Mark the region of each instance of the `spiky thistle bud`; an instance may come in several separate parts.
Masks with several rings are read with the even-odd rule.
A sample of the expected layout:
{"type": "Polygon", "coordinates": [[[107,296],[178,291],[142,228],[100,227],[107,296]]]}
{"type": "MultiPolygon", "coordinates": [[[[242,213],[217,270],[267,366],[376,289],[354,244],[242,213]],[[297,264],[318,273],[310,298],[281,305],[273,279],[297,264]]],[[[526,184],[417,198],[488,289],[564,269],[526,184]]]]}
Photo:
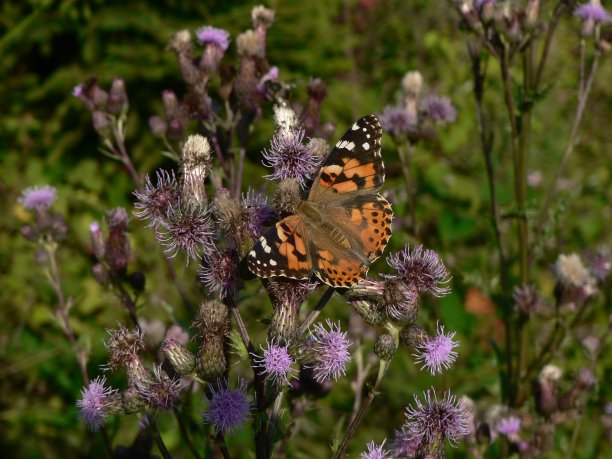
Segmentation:
{"type": "Polygon", "coordinates": [[[117,329],[113,329],[107,330],[109,337],[105,344],[106,349],[109,354],[108,368],[114,370],[121,368],[136,357],[144,348],[143,334],[137,330],[130,331],[121,324],[117,329]]]}
{"type": "Polygon", "coordinates": [[[92,246],[95,257],[100,261],[103,261],[105,258],[105,238],[99,223],[95,221],[90,224],[89,228],[92,246]]]}
{"type": "Polygon", "coordinates": [[[272,341],[281,342],[288,342],[294,339],[296,336],[299,318],[300,306],[309,294],[313,291],[317,284],[306,281],[301,281],[280,277],[274,279],[269,283],[268,290],[272,300],[274,311],[269,329],[268,336],[272,341]]]}
{"type": "Polygon", "coordinates": [[[396,353],[398,345],[397,340],[392,336],[388,334],[383,334],[378,336],[374,345],[374,351],[378,356],[381,360],[390,361],[396,353]]]}
{"type": "Polygon", "coordinates": [[[202,207],[206,206],[207,200],[205,186],[205,180],[210,168],[211,162],[211,150],[209,141],[203,136],[196,134],[188,137],[183,146],[181,161],[183,186],[182,195],[183,199],[186,203],[202,207]]]}
{"type": "Polygon", "coordinates": [[[227,364],[227,358],[225,354],[224,341],[228,331],[229,326],[228,319],[228,309],[226,305],[218,301],[209,301],[202,304],[198,315],[193,325],[196,329],[201,340],[201,344],[196,357],[196,369],[201,378],[205,380],[210,381],[223,376],[226,370],[227,364]]]}
{"type": "Polygon", "coordinates": [[[273,208],[280,215],[294,214],[300,201],[300,187],[299,182],[295,179],[291,178],[289,179],[281,180],[272,201],[273,208]]]}
{"type": "Polygon", "coordinates": [[[128,109],[129,103],[127,94],[125,86],[125,81],[121,78],[115,78],[112,82],[107,105],[107,109],[109,113],[118,113],[122,111],[126,111],[128,109]]]}
{"type": "Polygon", "coordinates": [[[239,56],[248,57],[264,57],[265,49],[261,43],[259,34],[253,30],[248,30],[237,36],[236,42],[237,48],[239,56]]]}
{"type": "Polygon", "coordinates": [[[169,410],[175,406],[179,396],[182,387],[179,380],[168,377],[160,366],[154,366],[154,376],[147,384],[141,385],[137,385],[140,394],[148,405],[156,409],[169,410]]]}
{"type": "Polygon", "coordinates": [[[117,208],[109,211],[106,216],[109,232],[108,238],[106,242],[105,251],[105,258],[113,275],[119,277],[123,277],[126,272],[130,254],[130,244],[126,234],[128,223],[128,215],[125,209],[121,208],[117,208]]]}
{"type": "Polygon", "coordinates": [[[238,263],[238,254],[233,250],[213,250],[205,256],[204,255],[199,275],[200,279],[207,288],[209,292],[218,294],[220,299],[225,299],[233,290],[236,285],[238,285],[239,281],[235,274],[238,263]]]}
{"type": "Polygon", "coordinates": [[[403,328],[400,334],[400,338],[401,342],[408,346],[413,348],[417,348],[429,339],[429,337],[425,331],[419,326],[415,324],[409,324],[403,328]]]}
{"type": "Polygon", "coordinates": [[[169,337],[164,340],[162,347],[162,351],[164,355],[178,374],[188,377],[195,374],[195,356],[184,346],[176,339],[169,337]]]}

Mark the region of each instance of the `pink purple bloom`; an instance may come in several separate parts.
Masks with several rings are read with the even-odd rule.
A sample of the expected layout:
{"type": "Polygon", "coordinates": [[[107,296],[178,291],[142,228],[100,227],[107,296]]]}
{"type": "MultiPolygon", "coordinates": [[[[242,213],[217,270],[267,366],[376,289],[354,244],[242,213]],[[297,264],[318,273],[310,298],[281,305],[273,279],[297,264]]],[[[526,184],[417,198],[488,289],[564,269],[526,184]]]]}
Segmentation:
{"type": "Polygon", "coordinates": [[[272,138],[269,151],[263,151],[263,163],[266,167],[270,167],[274,168],[274,172],[264,177],[273,180],[279,180],[292,178],[297,180],[302,185],[311,176],[321,162],[321,158],[316,155],[315,148],[311,143],[305,144],[303,142],[305,133],[303,129],[296,129],[288,132],[276,133],[272,138]]]}
{"type": "Polygon", "coordinates": [[[257,89],[261,94],[265,95],[266,82],[270,81],[277,81],[279,78],[279,70],[277,66],[273,66],[262,76],[257,85],[257,89]]]}
{"type": "Polygon", "coordinates": [[[478,9],[479,9],[488,4],[490,4],[494,5],[497,1],[498,0],[474,0],[474,7],[478,9]]]}
{"type": "Polygon", "coordinates": [[[104,377],[98,377],[89,383],[88,387],[82,389],[81,395],[81,399],[76,402],[79,409],[80,416],[87,425],[91,431],[98,431],[103,424],[108,415],[108,398],[118,391],[105,386],[106,380],[104,377]]]}
{"type": "Polygon", "coordinates": [[[255,360],[258,366],[266,376],[266,379],[272,380],[274,383],[289,384],[289,377],[293,377],[292,373],[293,369],[292,366],[294,362],[293,358],[290,356],[288,348],[273,342],[267,342],[267,348],[260,347],[263,351],[263,357],[255,356],[255,360]]]}
{"type": "Polygon", "coordinates": [[[146,179],[144,191],[140,192],[133,192],[138,201],[134,205],[136,210],[134,213],[139,219],[148,220],[148,227],[157,227],[165,221],[167,212],[170,208],[178,205],[181,194],[173,171],[169,173],[163,169],[159,169],[156,173],[156,184],[153,185],[149,176],[146,179]]]}
{"type": "Polygon", "coordinates": [[[495,427],[496,432],[510,438],[515,438],[520,431],[521,427],[521,419],[516,416],[506,416],[497,423],[495,427]]]}
{"type": "Polygon", "coordinates": [[[273,216],[273,212],[264,196],[249,189],[246,194],[242,194],[242,205],[246,212],[246,227],[249,235],[255,238],[261,236],[262,231],[267,220],[273,216]]]}
{"type": "Polygon", "coordinates": [[[417,122],[417,118],[415,114],[402,107],[396,106],[387,106],[379,116],[380,123],[383,130],[392,134],[398,136],[412,132],[416,129],[417,122]]]}
{"type": "Polygon", "coordinates": [[[409,429],[405,426],[395,432],[395,436],[391,445],[391,450],[393,454],[393,457],[412,459],[416,458],[421,444],[421,439],[417,437],[412,436],[409,429]]]}
{"type": "Polygon", "coordinates": [[[213,383],[209,383],[210,396],[207,410],[203,415],[204,422],[212,424],[215,428],[217,433],[228,432],[240,427],[244,422],[250,418],[251,403],[248,399],[246,393],[247,387],[245,382],[242,379],[235,390],[230,389],[228,381],[224,379],[220,379],[213,383]]]}
{"type": "Polygon", "coordinates": [[[203,251],[207,252],[213,247],[211,238],[214,234],[210,217],[210,212],[195,206],[189,206],[183,207],[179,205],[170,207],[165,219],[159,227],[155,237],[166,247],[165,252],[171,257],[175,257],[180,250],[185,251],[188,257],[187,262],[190,259],[196,260],[203,251]]]}
{"type": "Polygon", "coordinates": [[[574,12],[575,16],[582,19],[586,21],[592,21],[596,23],[607,23],[612,20],[612,16],[609,12],[604,9],[602,5],[597,2],[590,2],[581,5],[576,8],[574,12]]]}
{"type": "Polygon", "coordinates": [[[421,101],[421,108],[432,121],[439,123],[450,123],[455,121],[457,116],[457,112],[448,97],[439,96],[434,94],[430,94],[421,101]]]}
{"type": "Polygon", "coordinates": [[[56,188],[49,185],[42,186],[37,186],[29,187],[23,190],[20,197],[18,198],[18,202],[25,208],[34,210],[43,211],[48,210],[55,201],[57,197],[57,192],[56,188]]]}
{"type": "Polygon", "coordinates": [[[452,363],[456,361],[457,353],[453,349],[460,344],[453,340],[456,333],[452,332],[448,334],[444,334],[444,326],[438,325],[437,330],[437,336],[432,338],[427,338],[422,344],[417,347],[418,352],[416,362],[423,365],[421,369],[427,368],[433,375],[441,373],[443,369],[448,369],[452,363]]]}
{"type": "Polygon", "coordinates": [[[237,282],[234,273],[236,269],[238,261],[236,252],[228,250],[223,251],[213,250],[203,258],[202,268],[200,272],[200,279],[210,292],[214,292],[218,293],[221,299],[225,299],[237,282]]]}
{"type": "Polygon", "coordinates": [[[601,281],[605,279],[609,275],[611,268],[610,255],[610,251],[608,248],[604,248],[597,251],[587,253],[586,256],[589,268],[591,272],[595,278],[601,281]]]}
{"type": "Polygon", "coordinates": [[[544,308],[544,302],[537,292],[534,285],[525,285],[523,286],[517,286],[514,291],[512,296],[514,301],[515,307],[519,310],[527,314],[539,313],[544,308]]]}
{"type": "Polygon", "coordinates": [[[327,320],[327,329],[319,322],[310,333],[309,339],[310,349],[315,362],[312,366],[314,371],[314,377],[317,382],[323,382],[332,379],[336,380],[345,373],[346,364],[351,360],[349,349],[351,343],[347,336],[346,332],[341,331],[340,324],[327,320]]]}
{"type": "Polygon", "coordinates": [[[444,264],[436,252],[428,249],[424,250],[421,244],[411,251],[409,245],[406,245],[404,249],[388,256],[386,260],[390,267],[396,270],[396,274],[391,276],[387,275],[386,278],[395,278],[400,279],[407,284],[415,286],[419,292],[427,292],[439,297],[446,295],[450,292],[450,288],[446,285],[450,280],[449,274],[444,264]]]}
{"type": "Polygon", "coordinates": [[[391,457],[389,452],[383,448],[386,440],[379,445],[372,441],[367,444],[367,451],[362,452],[360,456],[363,459],[388,459],[391,457]]]}
{"type": "Polygon", "coordinates": [[[406,409],[406,416],[407,420],[405,426],[411,439],[418,439],[425,445],[441,444],[446,439],[453,447],[463,437],[471,432],[470,423],[471,417],[466,408],[450,391],[446,391],[442,400],[438,401],[435,389],[431,388],[424,392],[424,398],[422,402],[415,394],[414,398],[415,406],[409,405],[406,409]]]}
{"type": "Polygon", "coordinates": [[[196,30],[196,34],[198,41],[202,44],[211,44],[220,48],[221,50],[226,51],[229,46],[230,38],[230,33],[222,29],[217,28],[210,26],[204,26],[196,30]]]}

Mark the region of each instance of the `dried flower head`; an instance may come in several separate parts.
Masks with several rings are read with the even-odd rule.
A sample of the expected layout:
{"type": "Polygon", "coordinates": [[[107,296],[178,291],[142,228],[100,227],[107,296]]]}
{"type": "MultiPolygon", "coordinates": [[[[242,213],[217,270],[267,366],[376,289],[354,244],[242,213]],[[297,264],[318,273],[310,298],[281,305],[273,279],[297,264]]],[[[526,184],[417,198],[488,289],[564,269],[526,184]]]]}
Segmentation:
{"type": "Polygon", "coordinates": [[[168,43],[168,47],[174,51],[177,55],[189,53],[191,49],[192,44],[190,31],[185,29],[177,32],[171,37],[168,43]]]}
{"type": "Polygon", "coordinates": [[[392,134],[398,137],[415,131],[418,123],[417,116],[415,114],[403,107],[395,106],[387,106],[379,116],[379,120],[382,128],[384,131],[392,134]]]}
{"type": "Polygon", "coordinates": [[[81,390],[81,399],[76,402],[80,416],[91,431],[98,431],[105,421],[108,415],[108,405],[109,397],[118,392],[110,387],[105,387],[106,379],[103,377],[98,377],[89,383],[88,387],[81,390]]]}
{"type": "Polygon", "coordinates": [[[246,394],[247,388],[246,382],[241,379],[238,383],[238,387],[234,390],[230,389],[229,382],[225,379],[219,379],[215,383],[211,383],[207,386],[210,393],[208,404],[208,408],[203,415],[204,422],[212,424],[214,426],[217,433],[226,433],[240,427],[244,422],[250,418],[251,403],[248,399],[246,394]]]}
{"type": "Polygon", "coordinates": [[[196,260],[202,252],[207,252],[213,248],[212,237],[214,234],[210,218],[210,212],[195,206],[184,206],[179,205],[170,207],[163,222],[158,228],[156,234],[157,239],[166,247],[165,252],[171,257],[175,257],[181,249],[188,255],[187,262],[191,259],[196,260]]]}
{"type": "Polygon", "coordinates": [[[450,288],[446,285],[450,280],[450,276],[444,264],[437,253],[431,249],[424,250],[421,244],[411,251],[409,245],[406,245],[404,249],[394,254],[389,255],[386,260],[389,266],[396,270],[396,274],[392,276],[387,275],[386,278],[395,278],[400,279],[408,285],[414,285],[420,293],[427,292],[438,297],[444,296],[450,292],[450,288]]]}
{"type": "Polygon", "coordinates": [[[231,250],[212,250],[210,253],[204,256],[200,272],[200,279],[207,288],[210,293],[217,293],[221,299],[225,299],[227,296],[237,284],[237,280],[235,276],[235,271],[239,260],[235,251],[231,250]]]}
{"type": "Polygon", "coordinates": [[[298,118],[296,114],[292,109],[285,105],[274,105],[274,120],[277,132],[282,136],[288,135],[292,135],[294,131],[298,130],[300,128],[300,124],[298,118]]]}
{"type": "Polygon", "coordinates": [[[236,42],[238,54],[242,56],[253,57],[264,57],[264,48],[260,40],[259,34],[252,30],[248,30],[237,36],[236,42]]]}
{"type": "Polygon", "coordinates": [[[269,9],[262,5],[258,5],[252,9],[251,14],[254,29],[261,27],[267,29],[274,23],[275,13],[273,10],[269,9]]]}
{"type": "Polygon", "coordinates": [[[295,377],[292,366],[294,361],[289,353],[288,346],[283,346],[274,342],[267,342],[267,347],[260,346],[263,352],[263,357],[255,355],[254,358],[257,365],[262,371],[266,375],[266,379],[272,380],[276,384],[289,384],[289,377],[295,377]]]}
{"type": "Polygon", "coordinates": [[[205,206],[207,202],[205,186],[205,179],[208,174],[211,163],[210,145],[208,140],[202,136],[198,134],[189,136],[183,145],[181,161],[183,180],[182,198],[188,203],[199,206],[205,206]]]}
{"type": "Polygon", "coordinates": [[[327,319],[327,330],[322,323],[316,324],[310,332],[307,343],[310,355],[313,362],[310,366],[314,369],[314,379],[318,382],[323,382],[331,379],[336,380],[341,376],[345,374],[347,364],[351,359],[349,348],[352,342],[347,338],[347,333],[342,331],[340,327],[340,323],[334,323],[327,319]]]}
{"type": "Polygon", "coordinates": [[[168,172],[160,168],[156,173],[156,185],[152,184],[150,176],[146,176],[144,191],[141,192],[137,191],[133,193],[138,201],[134,204],[135,210],[134,214],[138,219],[147,220],[149,227],[157,227],[164,222],[169,209],[178,205],[181,194],[173,171],[168,172]]]}
{"type": "Polygon", "coordinates": [[[432,388],[423,393],[425,400],[421,401],[415,394],[414,399],[415,405],[406,407],[406,416],[407,420],[405,426],[408,430],[411,438],[420,439],[423,445],[433,445],[440,444],[446,439],[453,447],[464,436],[470,433],[469,420],[469,415],[462,403],[457,400],[456,396],[446,391],[442,400],[438,401],[436,391],[432,388]]]}
{"type": "Polygon", "coordinates": [[[527,314],[537,314],[544,308],[544,301],[539,295],[534,285],[524,285],[522,286],[516,286],[513,293],[513,297],[515,308],[527,314]]]}
{"type": "Polygon", "coordinates": [[[557,382],[562,378],[563,370],[556,365],[548,364],[543,367],[539,374],[538,379],[540,383],[550,382],[553,383],[557,382]]]}
{"type": "Polygon", "coordinates": [[[138,388],[139,392],[145,401],[152,407],[157,409],[168,410],[172,409],[176,404],[179,397],[182,386],[179,380],[168,377],[161,366],[154,367],[154,379],[147,384],[138,388]]]}
{"type": "Polygon", "coordinates": [[[413,437],[409,429],[405,425],[400,429],[396,430],[393,441],[391,444],[391,449],[393,457],[411,459],[416,459],[421,443],[421,439],[417,437],[413,437]]]}
{"type": "Polygon", "coordinates": [[[196,35],[198,42],[204,45],[210,45],[215,46],[224,51],[228,49],[230,41],[230,33],[222,29],[217,28],[210,26],[204,26],[196,29],[196,35]]]}
{"type": "Polygon", "coordinates": [[[386,439],[378,446],[373,440],[367,444],[367,450],[360,454],[361,459],[390,459],[391,457],[390,452],[383,448],[386,441],[386,439]]]}
{"type": "Polygon", "coordinates": [[[587,284],[591,278],[589,272],[583,264],[578,254],[573,253],[568,255],[560,254],[556,262],[553,267],[553,272],[559,282],[566,287],[581,287],[587,284]]]}
{"type": "Polygon", "coordinates": [[[423,79],[422,74],[418,71],[408,71],[402,79],[402,87],[405,92],[410,95],[417,96],[420,92],[422,88],[423,83],[423,79]]]}
{"type": "Polygon", "coordinates": [[[311,144],[304,144],[304,137],[305,133],[303,129],[292,130],[290,134],[280,134],[277,132],[273,137],[270,144],[270,149],[263,152],[264,166],[274,168],[274,172],[264,177],[272,180],[279,180],[292,178],[298,181],[299,184],[303,186],[312,175],[320,164],[321,158],[315,154],[315,150],[311,144]]]}
{"type": "Polygon", "coordinates": [[[40,211],[45,211],[50,208],[57,198],[57,191],[55,187],[48,185],[42,186],[35,186],[24,189],[17,201],[25,208],[40,211]]]}
{"type": "Polygon", "coordinates": [[[433,121],[441,124],[454,122],[457,116],[457,112],[448,97],[439,96],[434,94],[430,94],[421,101],[421,108],[426,115],[428,117],[433,121]]]}
{"type": "Polygon", "coordinates": [[[114,370],[120,368],[138,356],[139,352],[144,349],[144,345],[143,336],[141,332],[137,330],[129,330],[121,324],[117,329],[106,330],[109,335],[109,339],[104,343],[109,355],[108,367],[114,370]]]}
{"type": "Polygon", "coordinates": [[[453,340],[456,333],[452,332],[448,334],[444,334],[444,326],[437,324],[437,336],[433,337],[427,337],[417,348],[418,353],[413,355],[417,356],[416,362],[423,365],[421,370],[426,369],[430,371],[432,375],[442,373],[443,369],[449,369],[452,363],[456,361],[458,353],[454,349],[460,344],[453,340]]]}

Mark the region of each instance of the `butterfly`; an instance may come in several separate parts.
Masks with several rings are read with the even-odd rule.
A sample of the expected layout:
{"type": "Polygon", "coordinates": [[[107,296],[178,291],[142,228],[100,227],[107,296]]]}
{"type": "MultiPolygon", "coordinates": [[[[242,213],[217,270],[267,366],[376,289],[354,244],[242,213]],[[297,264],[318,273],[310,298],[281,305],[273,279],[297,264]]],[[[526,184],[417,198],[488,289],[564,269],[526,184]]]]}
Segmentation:
{"type": "Polygon", "coordinates": [[[391,235],[393,213],[390,203],[376,192],[384,183],[384,166],[381,155],[381,142],[382,130],[376,116],[367,115],[357,121],[342,137],[331,151],[319,170],[305,199],[300,201],[295,213],[279,221],[260,238],[248,255],[248,266],[251,272],[260,277],[282,276],[302,280],[310,279],[313,273],[324,283],[333,287],[352,287],[367,274],[368,264],[380,257],[391,235]]]}

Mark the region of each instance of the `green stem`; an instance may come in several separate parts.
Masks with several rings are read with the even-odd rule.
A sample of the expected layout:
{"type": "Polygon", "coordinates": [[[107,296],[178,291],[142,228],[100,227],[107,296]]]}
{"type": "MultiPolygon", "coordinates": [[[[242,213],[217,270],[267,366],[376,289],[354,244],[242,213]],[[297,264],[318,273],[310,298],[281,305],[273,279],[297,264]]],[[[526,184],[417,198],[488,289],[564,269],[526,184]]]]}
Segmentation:
{"type": "Polygon", "coordinates": [[[308,329],[314,322],[328,302],[332,296],[334,292],[334,287],[328,287],[328,288],[315,307],[310,312],[307,317],[303,320],[298,329],[298,336],[300,336],[308,330],[308,329]]]}

